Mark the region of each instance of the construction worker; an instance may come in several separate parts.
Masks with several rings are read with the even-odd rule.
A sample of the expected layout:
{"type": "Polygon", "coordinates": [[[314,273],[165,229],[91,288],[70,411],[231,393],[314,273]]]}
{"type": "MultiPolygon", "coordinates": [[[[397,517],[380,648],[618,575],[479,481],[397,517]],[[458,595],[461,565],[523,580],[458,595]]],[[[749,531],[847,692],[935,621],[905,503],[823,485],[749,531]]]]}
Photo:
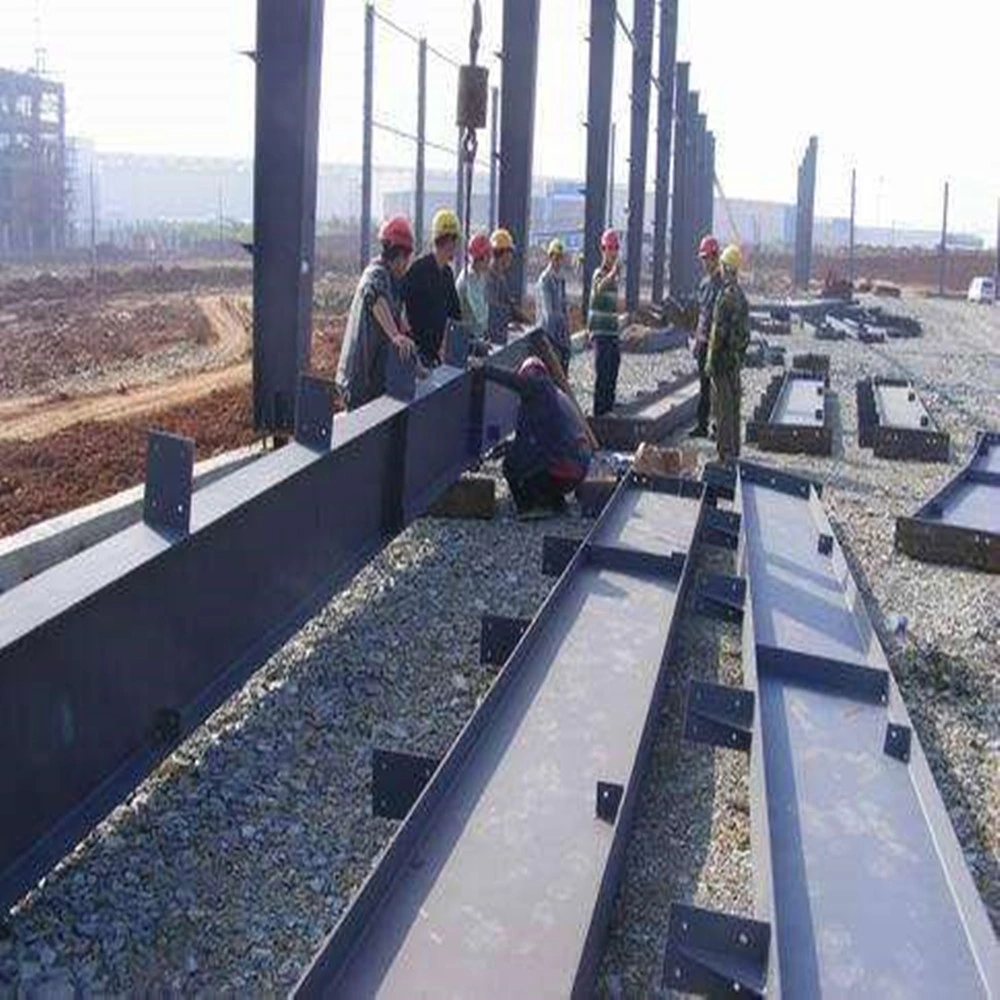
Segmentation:
{"type": "Polygon", "coordinates": [[[608,413],[614,408],[620,359],[618,307],[618,285],[621,269],[619,236],[615,230],[609,229],[602,234],[601,241],[602,260],[592,279],[588,320],[588,328],[595,345],[595,368],[594,417],[608,413]]]}
{"type": "Polygon", "coordinates": [[[709,337],[715,313],[715,305],[723,283],[719,260],[720,248],[717,239],[709,233],[701,240],[698,253],[704,272],[698,291],[698,316],[693,347],[693,351],[698,367],[700,386],[695,429],[691,432],[691,437],[708,437],[712,387],[711,380],[705,370],[709,337]]]}
{"type": "Polygon", "coordinates": [[[536,285],[536,306],[538,323],[545,331],[560,361],[564,373],[568,372],[571,351],[570,346],[569,323],[566,299],[566,285],[562,270],[565,252],[563,242],[556,237],[549,244],[547,250],[548,264],[541,274],[536,285]]]}
{"type": "Polygon", "coordinates": [[[489,309],[487,299],[487,275],[489,268],[491,253],[490,239],[486,233],[480,232],[471,237],[467,249],[467,265],[463,270],[457,282],[457,287],[463,322],[469,324],[474,338],[485,341],[488,331],[489,309]]]}
{"type": "Polygon", "coordinates": [[[433,216],[431,229],[432,250],[415,260],[404,278],[401,292],[413,338],[416,343],[421,363],[427,367],[434,367],[443,361],[443,341],[447,319],[461,320],[461,309],[451,265],[456,253],[460,237],[460,225],[457,215],[449,209],[440,209],[433,216]]]}
{"type": "Polygon", "coordinates": [[[519,515],[523,520],[549,516],[565,510],[565,498],[585,477],[594,451],[593,440],[585,418],[571,397],[559,385],[561,372],[553,366],[557,361],[541,328],[532,333],[533,351],[521,365],[517,373],[491,365],[478,358],[469,359],[470,368],[482,370],[487,378],[516,392],[520,398],[515,436],[507,450],[503,464],[503,472],[519,515]]]}
{"type": "Polygon", "coordinates": [[[350,411],[383,394],[385,390],[386,358],[390,347],[398,352],[402,359],[409,360],[414,356],[415,346],[403,327],[400,287],[413,253],[414,237],[408,218],[397,216],[384,221],[379,231],[381,254],[367,266],[358,283],[350,308],[341,349],[336,379],[341,396],[350,411]]]}
{"type": "Polygon", "coordinates": [[[741,425],[740,421],[741,369],[750,337],[748,301],[737,279],[742,262],[741,250],[731,243],[720,254],[723,284],[716,301],[707,354],[705,368],[712,381],[718,456],[721,461],[738,458],[740,449],[741,425]]]}
{"type": "Polygon", "coordinates": [[[526,326],[530,321],[512,295],[508,281],[508,273],[513,262],[515,247],[513,239],[509,231],[502,227],[495,230],[490,237],[492,260],[487,277],[487,299],[489,310],[489,320],[488,325],[490,338],[505,342],[510,325],[515,322],[526,326]]]}

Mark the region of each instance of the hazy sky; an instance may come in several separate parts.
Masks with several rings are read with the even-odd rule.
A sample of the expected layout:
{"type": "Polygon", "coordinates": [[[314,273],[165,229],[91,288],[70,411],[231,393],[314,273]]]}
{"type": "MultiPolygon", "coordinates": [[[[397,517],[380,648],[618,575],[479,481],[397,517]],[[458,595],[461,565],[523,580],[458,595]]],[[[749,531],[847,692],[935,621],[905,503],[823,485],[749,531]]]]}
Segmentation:
{"type": "MultiPolygon", "coordinates": [[[[679,58],[692,62],[692,80],[717,137],[717,171],[728,195],[794,201],[797,165],[811,132],[820,136],[817,211],[821,216],[848,213],[850,167],[858,169],[858,219],[863,224],[940,227],[942,182],[951,180],[951,228],[978,232],[994,243],[1000,180],[1000,130],[996,126],[995,97],[1000,4],[992,0],[952,0],[945,6],[910,0],[840,0],[836,5],[807,0],[680,0],[679,58]]],[[[66,81],[70,132],[95,139],[101,150],[252,156],[253,64],[236,53],[254,45],[255,0],[0,0],[0,66],[31,66],[37,37],[45,48],[48,68],[66,81]]],[[[582,177],[585,163],[586,42],[589,0],[543,0],[535,152],[535,173],[582,177]]],[[[327,0],[321,131],[322,160],[360,161],[363,0],[327,0]]],[[[376,114],[407,131],[415,128],[416,47],[379,24],[376,34],[376,114]]],[[[470,0],[378,0],[380,9],[449,54],[461,56],[467,45],[470,0]]],[[[454,72],[432,56],[429,65],[428,138],[453,144],[454,72]]],[[[621,32],[616,43],[615,113],[618,123],[617,174],[626,177],[630,52],[621,32]]],[[[375,162],[409,164],[414,153],[407,142],[376,133],[375,162]]],[[[483,0],[485,53],[499,49],[501,0],[483,0]]],[[[451,156],[430,152],[428,166],[451,167],[451,156]]],[[[499,84],[499,63],[491,58],[491,81],[499,84]]],[[[623,15],[631,23],[632,1],[621,0],[623,15]]]]}

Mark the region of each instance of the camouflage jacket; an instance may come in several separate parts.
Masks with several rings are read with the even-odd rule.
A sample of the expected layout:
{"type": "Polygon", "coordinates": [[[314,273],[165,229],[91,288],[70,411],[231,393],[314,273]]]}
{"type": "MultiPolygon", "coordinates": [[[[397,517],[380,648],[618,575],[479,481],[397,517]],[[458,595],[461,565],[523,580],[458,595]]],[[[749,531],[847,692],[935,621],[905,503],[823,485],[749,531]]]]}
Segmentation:
{"type": "Polygon", "coordinates": [[[710,370],[714,373],[732,372],[741,367],[750,340],[749,307],[745,295],[736,281],[730,280],[725,282],[716,300],[709,343],[710,370]]]}

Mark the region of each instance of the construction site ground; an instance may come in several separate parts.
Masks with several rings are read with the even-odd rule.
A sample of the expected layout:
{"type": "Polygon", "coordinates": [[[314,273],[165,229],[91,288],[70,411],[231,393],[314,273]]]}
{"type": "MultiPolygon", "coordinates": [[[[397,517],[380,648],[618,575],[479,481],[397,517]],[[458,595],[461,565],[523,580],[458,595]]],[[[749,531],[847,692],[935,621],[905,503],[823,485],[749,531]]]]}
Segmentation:
{"type": "MultiPolygon", "coordinates": [[[[496,466],[487,467],[498,480],[500,511],[491,522],[421,519],[390,544],[284,646],[9,915],[7,936],[0,941],[0,993],[49,989],[84,993],[280,994],[293,984],[366,875],[397,824],[371,816],[369,764],[373,744],[435,755],[445,752],[496,674],[477,662],[480,615],[533,615],[552,583],[540,573],[544,534],[582,535],[590,524],[575,508],[553,521],[518,523],[496,466]]],[[[879,633],[978,888],[997,927],[1000,914],[1000,577],[913,561],[892,548],[895,517],[913,510],[956,471],[969,453],[976,429],[1000,427],[1000,310],[957,302],[906,298],[892,306],[922,319],[925,336],[866,346],[855,341],[819,342],[799,331],[781,339],[790,355],[811,350],[830,354],[834,449],[831,458],[762,453],[748,446],[747,456],[807,474],[824,482],[823,500],[879,633]],[[953,442],[948,465],[880,460],[858,447],[854,380],[870,374],[906,375],[953,442]]],[[[741,679],[739,630],[698,616],[688,604],[671,661],[667,695],[639,803],[600,975],[602,997],[657,996],[670,902],[678,900],[749,915],[753,898],[746,757],[686,743],[681,738],[684,693],[690,677],[734,683],[741,679]]],[[[623,358],[621,395],[648,387],[678,367],[678,352],[623,358]]],[[[593,385],[592,358],[580,354],[571,365],[572,383],[586,406],[593,385]]],[[[744,416],[748,415],[775,368],[744,372],[744,416]]],[[[696,559],[697,570],[733,571],[731,553],[705,548],[696,559]]],[[[694,443],[702,459],[711,456],[711,442],[694,443]]]]}

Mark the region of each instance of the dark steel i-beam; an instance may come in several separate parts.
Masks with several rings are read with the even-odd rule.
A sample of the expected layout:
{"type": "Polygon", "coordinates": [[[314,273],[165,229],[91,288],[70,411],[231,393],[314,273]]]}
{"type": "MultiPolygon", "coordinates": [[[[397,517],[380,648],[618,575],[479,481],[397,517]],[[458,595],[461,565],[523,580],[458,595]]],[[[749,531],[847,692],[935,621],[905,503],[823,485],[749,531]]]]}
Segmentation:
{"type": "Polygon", "coordinates": [[[365,10],[362,127],[362,163],[359,248],[359,268],[363,270],[368,264],[371,251],[372,230],[372,162],[373,126],[374,46],[375,9],[373,4],[367,4],[365,10]]]}
{"type": "Polygon", "coordinates": [[[510,231],[518,248],[507,280],[516,299],[523,296],[525,279],[524,256],[528,252],[529,240],[538,38],[540,0],[503,0],[503,65],[501,95],[499,198],[499,224],[510,231]]]}
{"type": "Polygon", "coordinates": [[[498,155],[499,101],[499,88],[493,86],[491,90],[490,107],[490,135],[489,158],[489,219],[488,226],[491,231],[497,227],[497,195],[498,155]]]}
{"type": "Polygon", "coordinates": [[[689,91],[686,112],[684,186],[683,200],[684,204],[682,216],[683,222],[681,256],[680,260],[684,297],[691,297],[695,288],[695,264],[697,213],[696,197],[697,187],[697,125],[699,101],[698,91],[689,91]]]}
{"type": "MultiPolygon", "coordinates": [[[[707,138],[706,185],[706,206],[705,217],[706,223],[705,228],[707,232],[714,232],[714,202],[715,180],[716,141],[713,131],[708,131],[707,138]]],[[[734,239],[738,235],[733,233],[734,239]]]]}
{"type": "Polygon", "coordinates": [[[587,151],[584,236],[583,311],[586,316],[592,277],[598,265],[600,256],[600,239],[606,220],[609,167],[610,120],[614,69],[615,5],[607,0],[591,0],[590,13],[587,128],[587,151]]]}
{"type": "Polygon", "coordinates": [[[626,309],[631,312],[638,308],[641,286],[644,254],[643,237],[649,127],[650,77],[652,70],[652,51],[654,20],[654,0],[634,0],[629,175],[629,192],[626,285],[626,309]]]}
{"type": "Polygon", "coordinates": [[[420,38],[418,45],[417,119],[416,161],[415,184],[414,215],[413,221],[416,247],[422,248],[424,244],[426,133],[427,63],[427,42],[425,38],[420,38]]]}
{"type": "MultiPolygon", "coordinates": [[[[696,171],[696,183],[694,191],[694,202],[697,207],[696,214],[696,224],[693,231],[694,243],[696,248],[702,237],[707,233],[707,225],[705,203],[705,181],[707,166],[707,116],[703,113],[699,113],[696,120],[696,140],[695,149],[696,171]]],[[[695,288],[698,280],[695,273],[695,288]]]]}
{"type": "Polygon", "coordinates": [[[258,0],[257,12],[253,270],[253,379],[254,425],[258,431],[288,434],[294,429],[294,407],[299,373],[308,369],[311,350],[319,111],[324,0],[258,0]]]}
{"type": "Polygon", "coordinates": [[[674,93],[674,67],[676,55],[678,0],[660,0],[659,79],[657,122],[656,165],[652,265],[652,301],[657,304],[663,303],[665,284],[665,265],[667,246],[674,93]]]}
{"type": "Polygon", "coordinates": [[[679,301],[684,298],[683,275],[684,215],[686,151],[689,63],[677,63],[675,78],[675,129],[673,159],[673,180],[670,213],[670,260],[669,285],[671,297],[679,301]]]}
{"type": "Polygon", "coordinates": [[[772,487],[766,469],[740,467],[737,502],[742,514],[741,569],[747,581],[743,636],[744,684],[757,694],[750,759],[751,844],[755,887],[755,917],[772,925],[767,996],[790,998],[848,995],[855,997],[994,997],[1000,994],[1000,950],[988,916],[968,870],[963,853],[850,568],[816,492],[806,483],[798,492],[772,487]]]}

